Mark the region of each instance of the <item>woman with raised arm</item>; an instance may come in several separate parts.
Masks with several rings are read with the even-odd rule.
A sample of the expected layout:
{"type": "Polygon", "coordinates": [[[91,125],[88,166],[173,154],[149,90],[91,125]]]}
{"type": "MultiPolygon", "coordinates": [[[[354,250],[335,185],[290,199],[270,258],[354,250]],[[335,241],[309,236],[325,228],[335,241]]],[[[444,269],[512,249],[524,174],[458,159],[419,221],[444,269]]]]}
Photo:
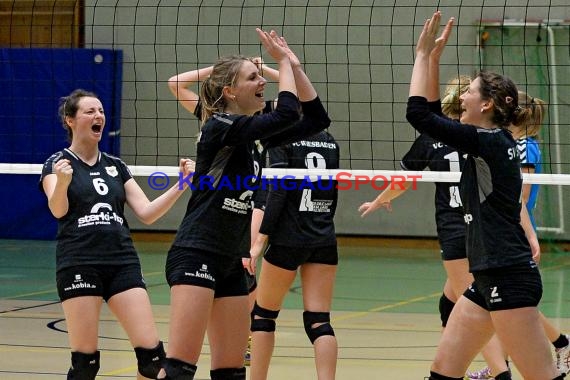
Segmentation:
{"type": "MultiPolygon", "coordinates": [[[[458,183],[437,182],[435,186],[435,216],[438,236],[443,262],[447,277],[439,303],[440,318],[444,329],[454,306],[458,299],[473,280],[473,276],[469,273],[465,245],[465,227],[459,192],[458,183]]],[[[466,91],[471,81],[469,76],[460,76],[450,80],[445,90],[444,97],[440,102],[439,89],[439,62],[445,46],[451,32],[451,28],[446,28],[430,54],[429,61],[429,94],[428,102],[431,109],[452,119],[458,120],[462,114],[460,95],[466,91]]],[[[465,159],[463,154],[455,149],[432,138],[426,134],[420,134],[399,164],[405,170],[423,170],[427,168],[434,171],[450,171],[459,172],[464,165],[465,159]]],[[[406,182],[403,189],[390,186],[380,194],[371,202],[366,202],[360,206],[359,210],[363,217],[380,208],[391,210],[391,201],[404,193],[409,187],[410,183],[406,182]]]]}
{"type": "MultiPolygon", "coordinates": [[[[473,277],[469,272],[465,244],[465,227],[458,183],[438,182],[435,185],[435,218],[441,255],[447,276],[439,302],[440,318],[444,329],[455,303],[473,281],[473,277]]],[[[433,171],[439,171],[460,172],[465,160],[463,153],[424,134],[420,134],[400,162],[402,169],[417,171],[428,168],[433,171]]],[[[460,76],[449,81],[445,91],[443,100],[439,101],[439,90],[438,75],[432,74],[435,90],[429,101],[429,105],[434,112],[441,113],[452,119],[459,120],[461,113],[461,103],[459,97],[468,87],[471,81],[468,76],[460,76]]],[[[410,182],[405,182],[405,188],[389,186],[372,201],[363,203],[358,209],[363,217],[380,208],[391,210],[391,201],[400,196],[409,189],[410,182]]],[[[439,55],[435,59],[432,52],[431,63],[439,59],[439,55]]],[[[429,68],[434,67],[437,72],[437,65],[432,64],[429,68]]]]}
{"type": "MultiPolygon", "coordinates": [[[[489,72],[480,72],[471,83],[468,90],[461,97],[463,111],[459,122],[445,118],[432,111],[428,105],[429,91],[429,57],[436,44],[441,14],[438,10],[425,24],[417,44],[406,117],[415,129],[468,154],[461,176],[460,189],[466,227],[466,247],[470,270],[474,277],[474,282],[456,304],[441,338],[430,373],[430,380],[463,379],[467,367],[495,332],[521,374],[527,379],[543,380],[564,378],[558,372],[552,359],[537,307],[542,295],[542,281],[536,262],[540,254],[537,238],[530,225],[525,207],[521,207],[522,176],[516,143],[508,130],[509,124],[517,122],[518,108],[518,90],[509,78],[489,72]]],[[[446,30],[452,27],[453,18],[446,24],[446,30]]]]}
{"type": "MultiPolygon", "coordinates": [[[[269,244],[262,261],[256,300],[252,313],[251,329],[252,341],[251,380],[267,380],[275,339],[276,321],[284,299],[300,267],[304,306],[303,321],[306,333],[314,349],[317,377],[322,380],[335,378],[338,346],[334,331],[330,323],[330,313],[338,260],[334,221],[338,195],[335,181],[320,179],[310,185],[304,180],[284,180],[271,184],[263,217],[256,240],[252,243],[251,255],[252,271],[265,246],[269,244]]],[[[276,168],[337,169],[339,165],[339,146],[329,132],[322,131],[279,146],[268,144],[270,166],[276,168]]],[[[303,70],[299,59],[287,48],[290,54],[302,108],[302,118],[298,125],[306,125],[302,130],[313,129],[317,126],[327,125],[330,121],[311,82],[303,70]]]]}
{"type": "MultiPolygon", "coordinates": [[[[169,89],[183,107],[198,118],[198,120],[202,120],[202,104],[199,95],[189,87],[199,84],[208,78],[212,72],[213,66],[206,67],[181,73],[173,76],[169,79],[168,84],[169,89]]],[[[253,206],[251,228],[251,241],[255,242],[263,214],[265,203],[266,190],[262,189],[258,189],[254,194],[252,200],[253,206]]],[[[247,250],[242,253],[242,263],[246,274],[250,309],[254,306],[257,284],[255,273],[251,273],[248,269],[250,265],[250,252],[247,250]]],[[[263,63],[262,57],[255,57],[250,59],[257,65],[261,75],[269,78],[275,81],[279,81],[279,72],[263,63]]],[[[268,113],[274,110],[276,101],[272,99],[267,99],[261,113],[268,113]]],[[[244,363],[246,366],[250,364],[251,356],[251,335],[249,336],[247,349],[244,355],[244,363]]],[[[262,168],[265,166],[265,150],[261,144],[257,140],[256,147],[261,156],[259,163],[262,168]]]]}
{"type": "MultiPolygon", "coordinates": [[[[198,84],[206,80],[212,72],[213,66],[208,66],[203,68],[188,71],[172,76],[168,81],[168,87],[173,95],[186,110],[195,115],[201,121],[202,115],[200,98],[198,93],[190,89],[190,86],[198,84]]],[[[255,57],[250,59],[258,66],[261,75],[276,81],[280,80],[278,70],[272,68],[263,63],[261,57],[255,57]]],[[[266,100],[264,112],[269,112],[273,110],[273,100],[266,100]]]]}
{"type": "MultiPolygon", "coordinates": [[[[125,202],[131,207],[137,217],[145,224],[151,224],[169,210],[187,187],[179,188],[179,183],[151,202],[136,182],[123,161],[99,150],[99,143],[105,127],[105,115],[101,101],[94,93],[82,90],[75,90],[68,96],[61,98],[59,112],[63,126],[67,131],[71,143],[69,147],[51,156],[43,166],[40,184],[48,199],[48,205],[52,213],[58,220],[56,275],[58,293],[63,306],[71,350],[71,364],[67,379],[94,379],[99,369],[100,355],[98,348],[98,328],[101,308],[104,300],[125,330],[134,349],[138,364],[137,379],[150,378],[154,380],[161,370],[165,354],[162,343],[159,339],[138,256],[133,244],[124,212],[125,202]]],[[[180,171],[186,177],[193,171],[194,163],[184,158],[180,163],[180,171]]]]}
{"type": "Polygon", "coordinates": [[[279,76],[279,90],[277,106],[273,112],[255,115],[265,107],[264,93],[266,81],[260,74],[258,67],[252,60],[241,56],[221,57],[213,67],[209,76],[202,84],[200,95],[202,106],[202,126],[197,145],[197,163],[193,184],[196,189],[189,201],[187,210],[167,257],[166,274],[171,290],[171,311],[168,353],[165,366],[167,379],[190,380],[194,378],[204,338],[207,331],[211,354],[211,366],[210,375],[212,380],[245,379],[244,354],[247,343],[250,321],[247,295],[248,291],[241,257],[250,247],[251,198],[260,181],[260,157],[255,141],[280,136],[287,137],[299,117],[299,102],[294,72],[288,53],[283,46],[282,40],[275,32],[267,33],[257,28],[258,35],[266,50],[278,64],[279,76]]]}

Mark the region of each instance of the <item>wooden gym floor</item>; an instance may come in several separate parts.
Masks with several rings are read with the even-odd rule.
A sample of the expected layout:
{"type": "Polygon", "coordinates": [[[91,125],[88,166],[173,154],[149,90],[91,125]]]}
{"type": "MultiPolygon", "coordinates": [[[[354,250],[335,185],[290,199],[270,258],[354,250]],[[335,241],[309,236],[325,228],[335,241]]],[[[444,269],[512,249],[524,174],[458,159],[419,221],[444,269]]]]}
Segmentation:
{"type": "MultiPolygon", "coordinates": [[[[423,379],[427,374],[441,332],[437,304],[445,277],[435,240],[413,240],[358,238],[339,238],[340,261],[333,305],[332,320],[339,343],[338,379],[389,379],[396,380],[423,379]]],[[[55,242],[50,241],[0,240],[0,379],[64,379],[69,365],[69,353],[65,323],[55,288],[54,259],[55,242]]],[[[290,291],[278,320],[276,349],[271,365],[269,379],[315,379],[312,347],[304,333],[301,316],[302,302],[297,282],[290,291]]],[[[160,335],[165,341],[168,334],[168,287],[164,278],[164,261],[172,236],[168,234],[135,234],[135,242],[140,255],[160,335]]],[[[570,273],[570,256],[561,245],[544,252],[541,265],[545,291],[540,309],[566,332],[570,330],[570,273]]],[[[104,309],[101,319],[99,344],[102,355],[98,379],[135,379],[136,363],[134,354],[122,330],[108,310],[104,309]]],[[[197,380],[209,379],[209,348],[206,341],[198,367],[197,380]]],[[[472,369],[480,368],[483,364],[479,358],[472,365],[472,369]]]]}

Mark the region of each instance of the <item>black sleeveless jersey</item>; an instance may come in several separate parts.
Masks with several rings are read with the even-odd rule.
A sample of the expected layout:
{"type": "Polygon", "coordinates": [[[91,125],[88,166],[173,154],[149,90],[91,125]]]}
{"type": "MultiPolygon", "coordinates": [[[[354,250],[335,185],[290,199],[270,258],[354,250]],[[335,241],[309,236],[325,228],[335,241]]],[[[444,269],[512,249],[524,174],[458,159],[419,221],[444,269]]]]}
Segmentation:
{"type": "MultiPolygon", "coordinates": [[[[401,167],[405,170],[420,171],[428,168],[432,171],[449,172],[460,172],[465,162],[464,154],[449,146],[437,141],[425,134],[421,134],[414,142],[412,146],[400,162],[401,167]]],[[[459,183],[439,182],[435,182],[435,215],[438,237],[440,244],[458,238],[465,238],[465,227],[461,199],[459,193],[459,183]]]]}
{"type": "Polygon", "coordinates": [[[56,256],[56,264],[57,270],[75,265],[108,264],[112,265],[138,263],[138,258],[130,236],[129,228],[124,215],[124,207],[126,200],[124,184],[133,177],[124,162],[118,158],[105,153],[100,153],[98,160],[93,166],[89,166],[67,148],[54,154],[44,163],[40,180],[40,188],[44,177],[50,174],[54,174],[53,165],[61,159],[68,159],[73,169],[72,179],[67,192],[69,207],[68,213],[58,220],[58,226],[56,256]]]}
{"type": "MultiPolygon", "coordinates": [[[[269,236],[269,243],[293,247],[316,247],[332,245],[336,243],[334,220],[338,196],[337,182],[333,178],[325,177],[307,177],[301,180],[289,179],[272,180],[260,232],[269,236]]],[[[335,140],[328,132],[323,131],[315,135],[284,146],[269,149],[269,160],[272,168],[339,169],[339,147],[335,140]]]]}
{"type": "MultiPolygon", "coordinates": [[[[222,255],[241,256],[250,249],[251,202],[254,192],[260,187],[261,169],[261,155],[256,143],[257,140],[266,141],[268,145],[279,145],[301,131],[314,133],[327,127],[331,121],[327,118],[317,125],[309,124],[302,121],[295,123],[299,117],[299,104],[297,98],[289,92],[280,92],[278,100],[278,104],[273,112],[253,116],[222,114],[214,114],[203,126],[198,141],[197,150],[196,169],[192,181],[192,194],[189,201],[186,213],[175,238],[174,245],[199,249],[222,255]]],[[[309,107],[308,112],[325,112],[318,98],[313,101],[301,104],[305,113],[305,107],[309,107]]]]}
{"type": "Polygon", "coordinates": [[[466,248],[471,272],[517,265],[524,265],[533,262],[529,244],[520,222],[522,183],[521,165],[515,141],[509,131],[504,129],[482,129],[447,119],[431,111],[425,98],[415,96],[408,99],[407,120],[421,133],[425,133],[436,139],[467,153],[468,157],[462,172],[460,183],[460,192],[464,210],[464,221],[466,225],[466,248]]]}

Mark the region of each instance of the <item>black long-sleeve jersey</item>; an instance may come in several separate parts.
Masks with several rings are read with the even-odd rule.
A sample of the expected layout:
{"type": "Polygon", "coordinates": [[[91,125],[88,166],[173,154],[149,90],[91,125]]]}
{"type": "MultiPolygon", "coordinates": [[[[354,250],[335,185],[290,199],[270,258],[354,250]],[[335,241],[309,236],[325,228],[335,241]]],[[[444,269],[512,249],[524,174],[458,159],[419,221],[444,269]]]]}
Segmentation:
{"type": "MultiPolygon", "coordinates": [[[[266,140],[268,144],[277,144],[288,139],[291,134],[307,128],[306,133],[317,128],[321,130],[327,127],[331,120],[325,121],[316,127],[303,122],[294,123],[299,119],[299,104],[297,98],[289,92],[280,92],[278,99],[278,104],[273,112],[255,116],[233,115],[219,113],[212,116],[203,126],[198,140],[196,169],[192,181],[193,191],[188,204],[187,210],[173,244],[179,246],[199,249],[222,255],[239,256],[250,249],[251,199],[255,190],[259,187],[261,174],[260,153],[256,145],[255,140],[266,140]]],[[[301,104],[303,111],[308,107],[308,113],[317,112],[321,103],[318,99],[301,104]]]]}
{"type": "MultiPolygon", "coordinates": [[[[308,178],[301,180],[287,179],[272,183],[267,200],[264,218],[259,232],[269,235],[269,243],[292,247],[306,247],[311,248],[332,245],[336,243],[334,220],[338,196],[337,182],[332,179],[326,178],[308,178]]],[[[271,167],[279,168],[338,169],[339,165],[339,147],[332,135],[327,132],[323,131],[313,136],[284,146],[269,149],[269,158],[271,167]]]]}
{"type": "MultiPolygon", "coordinates": [[[[254,191],[252,201],[253,207],[261,210],[265,210],[266,199],[267,195],[267,190],[263,187],[261,187],[254,191]]],[[[260,157],[259,164],[261,168],[266,168],[267,153],[266,155],[267,150],[263,146],[260,141],[256,141],[255,144],[257,148],[260,157]]],[[[275,100],[266,100],[264,109],[259,114],[269,113],[273,111],[275,107],[275,100]]],[[[194,111],[194,114],[200,121],[202,116],[202,103],[201,99],[198,99],[197,105],[194,111]]],[[[250,257],[249,252],[244,252],[244,257],[250,257]]]]}
{"type": "Polygon", "coordinates": [[[44,163],[39,185],[42,190],[41,184],[46,175],[54,174],[53,167],[56,162],[62,159],[68,159],[73,169],[72,180],[67,191],[69,209],[66,215],[58,219],[58,225],[56,255],[56,270],[78,265],[90,265],[107,264],[116,265],[138,263],[138,258],[130,234],[129,228],[124,213],[124,206],[126,199],[124,184],[133,177],[125,163],[118,158],[101,152],[95,165],[89,166],[67,148],[54,154],[44,163]]]}
{"type": "MultiPolygon", "coordinates": [[[[259,153],[259,164],[261,168],[265,168],[267,163],[267,149],[278,144],[286,144],[313,134],[329,126],[330,120],[318,97],[308,102],[301,102],[301,106],[302,114],[307,116],[302,116],[302,119],[294,125],[294,126],[262,140],[257,140],[255,143],[259,153]]],[[[268,190],[265,186],[261,186],[254,192],[253,199],[254,208],[265,210],[266,201],[268,190]]],[[[263,114],[273,112],[276,102],[272,100],[265,101],[265,108],[259,113],[263,114]]],[[[202,113],[202,104],[200,98],[193,114],[199,119],[201,119],[202,113]]]]}
{"type": "Polygon", "coordinates": [[[460,182],[460,193],[464,210],[464,221],[466,225],[466,248],[471,272],[510,266],[527,264],[532,261],[530,246],[520,223],[522,180],[521,166],[515,141],[508,130],[500,129],[485,129],[463,124],[443,117],[431,111],[424,97],[415,96],[409,98],[406,117],[412,126],[421,133],[426,133],[433,138],[468,154],[467,160],[463,169],[460,182]]]}
{"type": "MultiPolygon", "coordinates": [[[[425,134],[421,134],[414,142],[409,151],[405,154],[400,163],[401,167],[405,170],[421,171],[428,167],[431,171],[439,171],[460,172],[465,163],[465,155],[454,148],[440,142],[425,134]]],[[[459,238],[465,238],[465,227],[461,199],[459,193],[459,183],[435,182],[435,216],[439,243],[444,243],[459,238]]],[[[427,103],[431,110],[437,114],[441,114],[441,101],[427,103]]]]}

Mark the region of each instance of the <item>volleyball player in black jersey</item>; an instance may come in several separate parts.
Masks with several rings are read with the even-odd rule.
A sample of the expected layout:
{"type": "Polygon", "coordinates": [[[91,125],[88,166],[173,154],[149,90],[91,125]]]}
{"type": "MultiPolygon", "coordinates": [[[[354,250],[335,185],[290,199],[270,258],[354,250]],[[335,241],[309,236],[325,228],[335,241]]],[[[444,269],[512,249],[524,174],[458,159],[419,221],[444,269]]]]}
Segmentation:
{"type": "MultiPolygon", "coordinates": [[[[193,379],[205,334],[207,329],[211,353],[211,376],[212,380],[231,379],[246,379],[243,362],[250,322],[247,297],[247,287],[241,257],[250,247],[251,198],[260,180],[259,152],[256,148],[255,140],[267,139],[279,142],[286,139],[296,128],[314,132],[327,127],[328,122],[316,127],[295,123],[299,118],[299,101],[295,93],[305,91],[296,76],[303,74],[300,68],[293,68],[283,39],[273,32],[269,34],[258,29],[258,35],[266,49],[279,64],[279,87],[278,104],[272,113],[253,115],[264,107],[263,93],[266,82],[253,61],[241,56],[222,58],[215,64],[209,77],[203,82],[200,94],[203,124],[198,142],[196,173],[193,180],[194,190],[185,215],[167,258],[166,273],[171,290],[171,315],[168,354],[165,367],[168,379],[193,379]]],[[[300,98],[310,112],[318,112],[319,100],[300,98]]]]}
{"type": "MultiPolygon", "coordinates": [[[[175,75],[169,79],[168,84],[170,90],[184,108],[194,115],[200,120],[202,119],[202,105],[198,94],[190,89],[190,86],[199,83],[208,77],[212,71],[213,65],[208,67],[192,70],[175,75]]],[[[261,188],[256,190],[252,199],[253,207],[251,221],[251,242],[255,242],[258,234],[265,207],[266,189],[261,188]]],[[[242,252],[242,262],[247,281],[249,309],[251,311],[255,302],[256,291],[257,285],[256,274],[249,271],[251,257],[249,250],[242,252]]],[[[262,75],[275,81],[279,81],[279,72],[263,63],[261,57],[255,57],[251,59],[258,67],[262,75]]],[[[262,168],[265,167],[266,151],[258,140],[255,145],[261,157],[259,163],[262,168]]],[[[251,359],[251,334],[248,339],[248,343],[246,351],[244,355],[244,365],[249,366],[251,359]]],[[[260,113],[268,113],[274,110],[276,101],[272,100],[266,100],[264,109],[260,113]]]]}
{"type": "MultiPolygon", "coordinates": [[[[439,302],[439,308],[442,326],[445,327],[450,314],[456,301],[473,281],[473,277],[469,272],[465,244],[465,228],[461,200],[459,194],[458,183],[437,182],[435,194],[435,215],[437,231],[443,263],[447,276],[442,295],[439,302]]],[[[402,169],[418,171],[428,168],[433,171],[446,171],[459,172],[464,164],[465,160],[463,153],[459,152],[454,148],[437,141],[425,134],[417,137],[409,151],[405,154],[400,163],[402,169]]],[[[437,112],[439,108],[448,117],[452,119],[459,119],[461,113],[460,94],[466,90],[470,82],[470,78],[465,75],[450,81],[446,89],[443,101],[434,101],[429,103],[430,108],[437,112]]],[[[365,202],[358,208],[363,217],[380,208],[386,208],[391,210],[391,201],[401,195],[409,189],[410,183],[406,182],[404,188],[389,186],[375,199],[371,202],[365,202]]],[[[434,88],[438,91],[438,76],[433,73],[430,77],[434,83],[434,88]]],[[[433,57],[433,53],[430,58],[433,63],[433,57]]]]}
{"type": "MultiPolygon", "coordinates": [[[[437,182],[435,195],[436,225],[443,263],[447,276],[442,295],[439,302],[439,308],[442,327],[446,327],[447,321],[455,303],[472,282],[473,278],[469,271],[465,246],[465,227],[459,192],[458,183],[437,182]]],[[[428,167],[433,171],[448,171],[459,172],[465,161],[464,154],[451,147],[440,142],[425,134],[421,134],[414,142],[412,146],[400,162],[401,167],[405,170],[423,170],[428,167]]],[[[430,54],[429,97],[429,107],[435,112],[442,113],[452,119],[459,119],[462,111],[459,97],[468,87],[471,80],[468,76],[460,76],[449,81],[442,101],[439,100],[439,62],[451,29],[446,29],[430,54]]],[[[391,201],[409,189],[410,183],[406,182],[404,188],[389,186],[373,202],[366,202],[358,208],[363,217],[376,210],[383,207],[391,211],[391,201]]]]}
{"type": "MultiPolygon", "coordinates": [[[[337,342],[330,321],[330,312],[338,258],[334,222],[338,193],[335,180],[330,179],[314,178],[302,180],[288,180],[275,183],[270,189],[258,239],[252,249],[252,262],[256,261],[267,241],[269,245],[263,257],[255,304],[252,314],[252,341],[251,380],[266,380],[274,345],[276,320],[284,298],[296,276],[296,271],[300,267],[304,308],[303,319],[307,335],[314,346],[318,379],[334,379],[337,359],[337,342]]],[[[282,168],[339,169],[339,147],[332,135],[324,131],[318,134],[285,146],[269,149],[270,167],[282,168]]]]}
{"type": "MultiPolygon", "coordinates": [[[[71,143],[70,147],[54,154],[44,164],[40,183],[47,196],[49,208],[58,221],[57,246],[56,250],[57,288],[64,312],[71,349],[71,365],[67,379],[95,379],[99,367],[100,357],[98,349],[98,325],[102,302],[106,302],[125,330],[135,351],[138,363],[137,378],[156,378],[161,368],[165,354],[154,323],[150,301],[146,290],[139,260],[131,238],[124,212],[126,202],[142,222],[150,224],[163,215],[179,197],[187,186],[179,190],[177,184],[151,203],[133,178],[124,162],[117,158],[100,151],[98,147],[105,125],[105,116],[101,102],[94,93],[76,89],[69,96],[62,98],[59,111],[63,125],[67,130],[71,143]]],[[[185,159],[181,161],[180,171],[187,177],[193,169],[193,161],[185,159]]]]}
{"type": "MultiPolygon", "coordinates": [[[[467,255],[474,282],[456,304],[441,338],[431,370],[430,379],[462,379],[469,364],[495,332],[521,374],[528,379],[561,379],[565,375],[559,375],[553,362],[547,340],[541,324],[537,306],[543,293],[540,273],[534,260],[541,253],[525,208],[521,206],[522,175],[516,144],[507,128],[511,122],[516,122],[518,102],[517,88],[510,79],[490,72],[480,72],[461,97],[463,111],[460,122],[450,120],[430,110],[427,99],[429,95],[429,56],[436,43],[441,15],[438,10],[425,24],[417,44],[406,117],[415,129],[468,154],[460,182],[460,192],[464,210],[464,219],[467,228],[466,239],[467,255]]],[[[453,19],[449,20],[445,29],[452,28],[453,19]]]]}
{"type": "MultiPolygon", "coordinates": [[[[202,105],[198,94],[190,89],[191,85],[198,83],[206,79],[212,71],[213,66],[209,66],[200,69],[192,70],[175,75],[170,78],[168,82],[168,86],[171,92],[185,109],[196,116],[200,121],[202,118],[202,105]]],[[[265,202],[264,198],[266,193],[265,191],[256,191],[254,198],[254,206],[252,214],[252,237],[251,242],[255,241],[263,213],[265,202]]],[[[255,57],[251,60],[258,66],[262,76],[265,76],[275,81],[279,81],[279,72],[263,63],[261,57],[255,57]]],[[[255,290],[257,286],[255,274],[250,274],[246,268],[245,270],[248,282],[250,304],[253,305],[255,298],[255,290]]],[[[274,110],[276,101],[272,100],[266,100],[264,109],[260,113],[268,113],[274,110]]],[[[259,152],[263,156],[260,162],[261,167],[264,167],[264,153],[265,149],[259,141],[255,143],[259,152]]],[[[244,269],[249,266],[250,254],[245,250],[243,260],[244,269]]],[[[249,354],[246,353],[245,364],[249,365],[249,354]]]]}

